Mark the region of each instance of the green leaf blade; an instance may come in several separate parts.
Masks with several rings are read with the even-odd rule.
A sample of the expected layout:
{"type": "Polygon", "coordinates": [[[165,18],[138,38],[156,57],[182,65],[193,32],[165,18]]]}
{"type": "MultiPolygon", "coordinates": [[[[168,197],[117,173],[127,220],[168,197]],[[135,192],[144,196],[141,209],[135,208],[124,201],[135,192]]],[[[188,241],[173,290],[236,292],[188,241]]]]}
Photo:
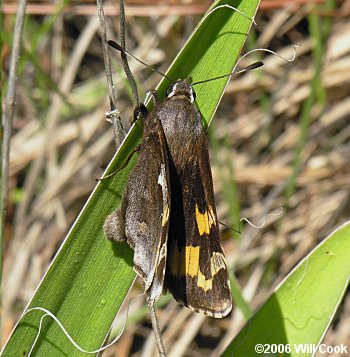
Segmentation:
{"type": "Polygon", "coordinates": [[[254,352],[256,344],[291,346],[291,352],[282,355],[289,356],[312,356],[312,351],[297,354],[297,346],[318,345],[323,337],[349,284],[350,272],[350,261],[349,257],[350,247],[350,222],[335,231],[313,250],[289,275],[280,285],[273,294],[239,333],[222,356],[258,356],[263,354],[254,352]]]}

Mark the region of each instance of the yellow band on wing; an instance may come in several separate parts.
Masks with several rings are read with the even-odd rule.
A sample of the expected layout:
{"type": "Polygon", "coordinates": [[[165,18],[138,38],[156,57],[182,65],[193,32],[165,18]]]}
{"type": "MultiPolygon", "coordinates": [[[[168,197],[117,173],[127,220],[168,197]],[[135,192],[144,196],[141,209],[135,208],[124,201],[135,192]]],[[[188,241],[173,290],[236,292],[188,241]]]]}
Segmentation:
{"type": "Polygon", "coordinates": [[[198,230],[200,235],[203,235],[205,232],[208,236],[212,225],[215,225],[216,221],[215,216],[213,210],[211,206],[208,206],[208,210],[207,210],[203,213],[202,214],[199,210],[198,205],[196,205],[196,219],[198,230]]]}
{"type": "Polygon", "coordinates": [[[197,276],[197,285],[205,291],[212,289],[212,285],[214,276],[222,269],[226,269],[226,264],[225,259],[223,254],[219,252],[214,252],[210,259],[210,265],[211,277],[207,279],[201,271],[199,264],[200,252],[200,247],[187,246],[179,252],[177,248],[175,249],[174,256],[174,263],[172,267],[172,275],[177,276],[189,276],[193,278],[197,276]]]}

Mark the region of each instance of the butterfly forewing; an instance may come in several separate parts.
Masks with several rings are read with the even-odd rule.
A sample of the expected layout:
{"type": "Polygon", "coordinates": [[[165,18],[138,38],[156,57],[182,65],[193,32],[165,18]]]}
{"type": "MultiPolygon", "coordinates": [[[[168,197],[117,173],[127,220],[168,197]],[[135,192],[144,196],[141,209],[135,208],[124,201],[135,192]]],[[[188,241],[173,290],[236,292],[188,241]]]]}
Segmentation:
{"type": "Polygon", "coordinates": [[[175,299],[194,310],[215,317],[222,317],[228,314],[232,307],[232,301],[229,284],[226,262],[220,242],[219,231],[214,198],[212,178],[209,159],[207,137],[202,125],[201,115],[189,98],[183,95],[175,95],[161,104],[160,108],[155,108],[152,114],[161,120],[168,146],[171,195],[171,209],[169,227],[168,253],[165,284],[167,289],[171,292],[175,299]]]}

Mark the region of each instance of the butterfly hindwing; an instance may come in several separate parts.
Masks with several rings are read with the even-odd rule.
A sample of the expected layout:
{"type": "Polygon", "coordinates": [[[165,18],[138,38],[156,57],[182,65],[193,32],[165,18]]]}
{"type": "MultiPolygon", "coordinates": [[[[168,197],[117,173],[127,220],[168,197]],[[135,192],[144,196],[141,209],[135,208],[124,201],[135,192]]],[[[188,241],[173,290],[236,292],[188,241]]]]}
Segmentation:
{"type": "Polygon", "coordinates": [[[139,154],[138,162],[129,177],[126,189],[123,195],[121,207],[109,216],[105,223],[104,228],[107,238],[119,241],[126,240],[134,251],[134,269],[144,282],[146,295],[152,300],[157,300],[162,292],[166,265],[168,228],[170,205],[169,170],[165,138],[162,126],[159,120],[155,122],[146,117],[143,138],[139,154]]]}

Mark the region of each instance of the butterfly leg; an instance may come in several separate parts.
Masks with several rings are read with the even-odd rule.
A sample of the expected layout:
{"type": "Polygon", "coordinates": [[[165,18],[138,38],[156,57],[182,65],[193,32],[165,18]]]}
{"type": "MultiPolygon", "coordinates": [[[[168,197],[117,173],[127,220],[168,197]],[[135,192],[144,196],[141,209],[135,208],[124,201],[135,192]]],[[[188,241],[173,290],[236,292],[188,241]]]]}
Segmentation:
{"type": "Polygon", "coordinates": [[[96,181],[102,181],[109,178],[113,176],[122,170],[126,167],[133,156],[137,151],[138,153],[141,147],[141,143],[134,148],[128,156],[127,158],[119,169],[113,172],[112,173],[100,178],[96,179],[96,181]]]}
{"type": "Polygon", "coordinates": [[[159,104],[160,102],[159,100],[157,91],[153,89],[153,90],[148,91],[146,95],[146,99],[149,95],[150,96],[153,103],[153,105],[159,104]]]}

